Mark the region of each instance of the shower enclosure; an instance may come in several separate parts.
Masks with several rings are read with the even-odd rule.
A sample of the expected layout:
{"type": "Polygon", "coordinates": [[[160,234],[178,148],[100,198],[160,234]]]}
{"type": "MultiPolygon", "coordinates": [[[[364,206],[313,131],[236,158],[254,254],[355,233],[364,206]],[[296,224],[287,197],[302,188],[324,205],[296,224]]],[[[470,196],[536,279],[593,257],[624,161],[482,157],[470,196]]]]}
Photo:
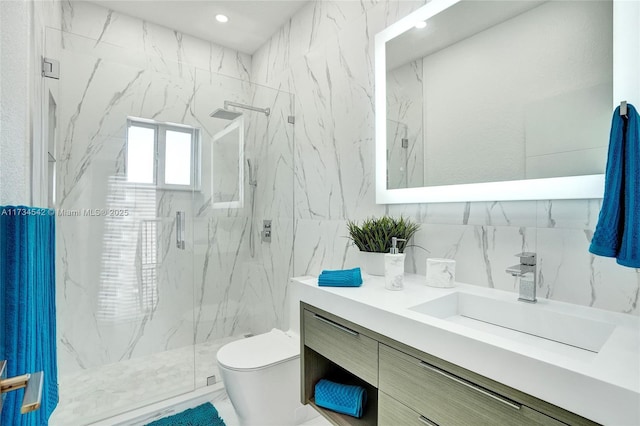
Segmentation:
{"type": "Polygon", "coordinates": [[[220,382],[215,359],[216,349],[230,340],[284,326],[286,284],[292,271],[293,223],[293,127],[287,119],[293,115],[294,95],[276,89],[249,83],[243,67],[218,73],[206,66],[212,46],[202,41],[180,39],[177,61],[159,47],[170,30],[144,23],[140,51],[129,34],[107,40],[84,21],[107,17],[108,11],[96,5],[73,3],[73,14],[68,3],[62,30],[46,29],[47,56],[60,60],[61,79],[49,85],[56,104],[57,313],[60,404],[51,420],[51,425],[86,424],[220,382]],[[270,244],[261,241],[258,224],[271,219],[273,236],[270,244]],[[238,114],[232,120],[210,117],[211,112],[222,107],[238,114]],[[240,104],[268,110],[270,114],[236,107],[240,104]],[[198,63],[200,50],[206,64],[198,63]]]}

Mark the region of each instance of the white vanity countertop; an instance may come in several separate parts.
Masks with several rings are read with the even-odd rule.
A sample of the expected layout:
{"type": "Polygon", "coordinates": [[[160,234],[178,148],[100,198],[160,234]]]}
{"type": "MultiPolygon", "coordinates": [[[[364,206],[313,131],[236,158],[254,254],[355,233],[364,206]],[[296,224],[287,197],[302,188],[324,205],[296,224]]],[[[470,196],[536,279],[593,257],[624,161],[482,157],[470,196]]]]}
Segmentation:
{"type": "Polygon", "coordinates": [[[293,289],[301,301],[337,315],[371,330],[534,396],[602,424],[613,425],[640,425],[640,318],[633,316],[539,298],[535,308],[560,312],[579,317],[615,324],[615,329],[598,353],[558,344],[546,347],[518,341],[413,311],[408,308],[457,291],[508,301],[518,299],[515,293],[459,283],[453,288],[445,289],[426,287],[423,276],[405,273],[405,288],[401,291],[389,291],[384,288],[384,277],[376,277],[363,274],[363,286],[355,288],[318,287],[316,277],[309,276],[292,278],[293,289]]]}

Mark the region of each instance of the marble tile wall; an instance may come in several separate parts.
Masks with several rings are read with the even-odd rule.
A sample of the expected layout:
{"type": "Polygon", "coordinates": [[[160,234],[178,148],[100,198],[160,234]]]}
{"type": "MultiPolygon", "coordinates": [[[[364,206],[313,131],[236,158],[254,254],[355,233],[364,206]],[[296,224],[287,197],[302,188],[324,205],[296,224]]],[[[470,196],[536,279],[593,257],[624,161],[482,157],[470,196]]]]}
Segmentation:
{"type": "MultiPolygon", "coordinates": [[[[293,114],[294,98],[289,92],[250,83],[251,57],[85,2],[62,3],[62,29],[47,28],[47,52],[61,61],[62,76],[59,82],[58,190],[58,308],[59,370],[62,377],[110,364],[165,351],[218,340],[242,333],[259,333],[285,324],[286,279],[293,274],[293,128],[286,119],[293,114]],[[127,183],[125,173],[125,143],[126,121],[130,116],[189,125],[201,129],[202,186],[199,192],[155,190],[127,183]],[[212,208],[211,138],[230,122],[208,117],[212,111],[223,106],[224,100],[271,108],[271,116],[244,111],[245,153],[256,165],[255,215],[251,215],[251,194],[246,170],[243,208],[212,208]],[[187,219],[186,250],[175,249],[175,211],[185,211],[187,219]],[[129,216],[66,216],[82,209],[127,209],[129,216]],[[259,233],[263,219],[272,219],[274,232],[271,244],[260,242],[259,233]],[[256,243],[253,256],[248,243],[251,232],[256,243]],[[141,267],[147,263],[151,252],[151,270],[141,267]]],[[[190,357],[183,357],[186,364],[208,365],[195,350],[190,357]]],[[[210,371],[195,371],[198,378],[210,376],[210,371]]]]}
{"type": "MultiPolygon", "coordinates": [[[[70,33],[85,39],[86,43],[82,49],[74,46],[74,50],[90,55],[98,55],[102,57],[110,57],[120,62],[125,61],[130,64],[169,74],[176,74],[181,77],[194,72],[196,68],[240,79],[250,80],[251,56],[179,32],[174,30],[107,9],[86,1],[73,1],[67,0],[62,2],[62,13],[61,28],[64,34],[70,33]]],[[[67,39],[62,36],[62,47],[67,48],[67,39]]]]}
{"type": "Polygon", "coordinates": [[[512,255],[524,249],[538,252],[540,294],[553,299],[639,315],[640,271],[619,266],[611,259],[591,256],[587,249],[598,215],[601,200],[577,200],[390,205],[375,205],[374,182],[374,143],[373,64],[374,34],[425,3],[421,1],[345,2],[318,0],[310,3],[289,20],[253,57],[251,74],[256,82],[286,89],[296,95],[295,206],[294,275],[317,274],[323,269],[358,266],[357,249],[348,243],[345,221],[386,214],[409,216],[423,225],[414,242],[430,252],[415,248],[408,251],[407,270],[424,274],[426,256],[456,258],[458,280],[515,292],[517,282],[503,270],[518,261],[512,255]]]}

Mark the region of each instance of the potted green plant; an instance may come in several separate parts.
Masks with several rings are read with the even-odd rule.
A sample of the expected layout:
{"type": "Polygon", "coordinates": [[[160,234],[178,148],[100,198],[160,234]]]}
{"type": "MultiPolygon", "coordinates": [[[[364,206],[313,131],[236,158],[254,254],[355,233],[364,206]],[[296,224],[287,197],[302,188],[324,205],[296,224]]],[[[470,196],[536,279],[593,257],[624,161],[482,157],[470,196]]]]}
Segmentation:
{"type": "MultiPolygon", "coordinates": [[[[371,275],[384,275],[384,254],[389,252],[392,245],[392,237],[408,240],[419,230],[420,225],[402,217],[398,219],[386,215],[379,218],[371,218],[365,219],[361,225],[354,221],[347,221],[347,225],[349,237],[361,252],[362,264],[364,271],[371,275]]],[[[399,253],[403,253],[407,245],[407,242],[398,242],[399,253]]]]}

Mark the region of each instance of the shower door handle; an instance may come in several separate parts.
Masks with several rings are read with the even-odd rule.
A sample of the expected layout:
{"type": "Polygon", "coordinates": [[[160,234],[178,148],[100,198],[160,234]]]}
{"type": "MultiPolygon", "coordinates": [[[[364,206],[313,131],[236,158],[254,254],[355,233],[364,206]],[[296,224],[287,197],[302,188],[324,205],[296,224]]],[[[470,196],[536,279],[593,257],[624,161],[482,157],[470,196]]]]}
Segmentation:
{"type": "Polygon", "coordinates": [[[176,244],[178,249],[185,250],[185,213],[182,211],[177,211],[176,214],[176,244]]]}
{"type": "Polygon", "coordinates": [[[20,411],[22,415],[39,409],[41,405],[43,386],[43,371],[35,373],[18,376],[10,378],[6,378],[6,359],[0,362],[0,414],[2,410],[2,404],[3,398],[2,394],[20,389],[25,388],[22,404],[20,411]]]}

